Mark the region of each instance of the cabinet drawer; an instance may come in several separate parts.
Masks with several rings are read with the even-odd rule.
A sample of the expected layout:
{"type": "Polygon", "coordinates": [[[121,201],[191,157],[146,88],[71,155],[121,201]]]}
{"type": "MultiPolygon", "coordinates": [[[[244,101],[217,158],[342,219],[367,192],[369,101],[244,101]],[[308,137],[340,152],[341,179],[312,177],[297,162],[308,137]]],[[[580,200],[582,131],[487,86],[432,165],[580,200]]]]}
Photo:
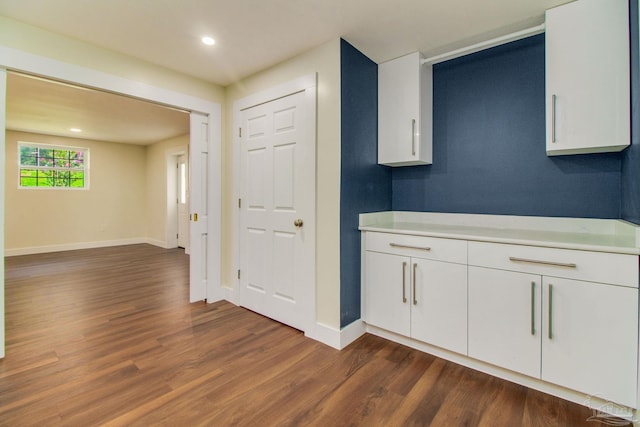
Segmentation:
{"type": "Polygon", "coordinates": [[[470,265],[558,277],[633,287],[638,288],[638,256],[551,248],[480,242],[469,242],[468,253],[470,265]]]}
{"type": "Polygon", "coordinates": [[[446,239],[386,233],[370,232],[366,232],[366,250],[434,260],[466,264],[467,260],[467,242],[463,240],[446,239]]]}

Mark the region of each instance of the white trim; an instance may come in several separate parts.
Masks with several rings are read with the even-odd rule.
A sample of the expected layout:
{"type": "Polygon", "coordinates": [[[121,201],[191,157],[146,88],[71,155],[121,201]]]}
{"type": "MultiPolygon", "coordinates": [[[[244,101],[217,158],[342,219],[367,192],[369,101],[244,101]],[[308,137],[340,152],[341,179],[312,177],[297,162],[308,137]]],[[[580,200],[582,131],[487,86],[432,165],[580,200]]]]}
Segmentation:
{"type": "MultiPolygon", "coordinates": [[[[213,301],[221,299],[224,293],[221,289],[221,208],[222,204],[221,167],[221,105],[217,103],[117,76],[100,71],[25,52],[4,46],[0,46],[0,69],[12,70],[92,88],[100,89],[141,99],[184,110],[203,113],[209,117],[209,156],[210,160],[209,177],[209,242],[210,264],[207,269],[212,272],[206,291],[206,300],[213,301]]],[[[6,90],[6,76],[4,72],[0,81],[0,101],[4,101],[4,94],[6,90]]],[[[4,159],[4,131],[0,139],[0,159],[4,159]]],[[[3,176],[0,180],[0,199],[4,200],[5,189],[3,176]]],[[[0,291],[4,299],[4,269],[0,280],[0,291]]],[[[0,307],[0,318],[3,326],[4,318],[4,303],[0,307]]],[[[5,128],[5,114],[0,114],[0,125],[5,128]]],[[[0,220],[4,220],[4,209],[0,209],[0,220]]],[[[0,335],[3,341],[0,345],[3,350],[4,335],[0,335]]],[[[4,111],[5,102],[0,102],[4,111]]],[[[3,240],[4,230],[0,236],[3,240]]],[[[4,351],[0,350],[0,357],[4,351]]]]}
{"type": "Polygon", "coordinates": [[[317,85],[316,81],[317,79],[316,74],[310,74],[294,80],[273,87],[256,93],[235,101],[234,104],[234,123],[238,124],[237,121],[238,117],[236,114],[245,109],[277,99],[315,87],[317,85]]]}
{"type": "Polygon", "coordinates": [[[544,22],[542,24],[492,39],[484,41],[468,46],[448,52],[430,57],[421,60],[421,64],[435,64],[460,57],[466,55],[518,40],[531,36],[544,33],[546,27],[544,22]]]}
{"type": "Polygon", "coordinates": [[[336,349],[341,350],[346,347],[361,336],[365,334],[366,330],[366,326],[364,322],[359,319],[339,330],[319,322],[315,324],[313,329],[305,332],[305,336],[320,342],[336,349]]]}
{"type": "Polygon", "coordinates": [[[346,347],[353,342],[366,333],[366,324],[360,319],[359,319],[342,328],[340,332],[340,350],[346,347]]]}
{"type": "Polygon", "coordinates": [[[29,53],[4,46],[0,46],[0,66],[9,70],[22,72],[64,82],[126,95],[189,111],[196,111],[208,114],[220,114],[220,105],[216,103],[188,95],[117,76],[93,69],[84,67],[29,53]]]}
{"type": "Polygon", "coordinates": [[[5,257],[17,256],[74,250],[130,245],[137,244],[148,244],[165,249],[171,249],[176,247],[169,246],[167,242],[151,238],[141,237],[139,238],[134,238],[88,242],[81,242],[64,244],[41,246],[17,248],[5,250],[5,257]]]}
{"type": "Polygon", "coordinates": [[[144,243],[145,243],[165,249],[171,249],[176,248],[176,246],[172,246],[167,243],[166,241],[163,241],[156,239],[146,237],[144,243]]]}
{"type": "Polygon", "coordinates": [[[148,243],[157,246],[164,247],[164,242],[155,241],[155,243],[144,237],[135,238],[87,242],[81,242],[64,244],[41,246],[27,247],[11,249],[5,249],[5,257],[15,256],[26,255],[65,251],[106,247],[148,243]]]}
{"type": "MultiPolygon", "coordinates": [[[[5,293],[4,286],[4,262],[0,262],[0,359],[4,358],[5,354],[5,319],[4,312],[5,302],[4,297],[5,293]]],[[[3,172],[0,174],[0,261],[4,260],[5,252],[4,232],[5,208],[5,173],[3,172]]],[[[6,70],[0,65],[0,122],[4,129],[4,125],[6,114],[6,70]]],[[[6,131],[3,130],[0,134],[0,163],[3,167],[3,171],[6,169],[6,140],[6,131]]]]}

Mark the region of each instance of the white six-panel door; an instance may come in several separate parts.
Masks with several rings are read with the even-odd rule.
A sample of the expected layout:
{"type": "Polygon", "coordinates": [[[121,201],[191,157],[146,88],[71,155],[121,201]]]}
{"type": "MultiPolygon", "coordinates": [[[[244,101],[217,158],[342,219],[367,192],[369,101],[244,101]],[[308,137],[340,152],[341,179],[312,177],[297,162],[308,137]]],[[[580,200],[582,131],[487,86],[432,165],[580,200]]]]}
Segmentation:
{"type": "Polygon", "coordinates": [[[190,160],[189,164],[190,178],[190,196],[189,201],[191,214],[189,247],[190,246],[190,302],[202,300],[207,297],[208,267],[208,249],[209,245],[208,226],[208,150],[209,120],[206,115],[192,112],[190,116],[190,145],[189,150],[190,160]]]}
{"type": "Polygon", "coordinates": [[[314,283],[314,262],[315,159],[315,130],[310,116],[313,112],[306,106],[304,91],[245,109],[241,111],[240,244],[240,305],[298,329],[305,330],[305,323],[309,317],[310,284],[314,283]]]}

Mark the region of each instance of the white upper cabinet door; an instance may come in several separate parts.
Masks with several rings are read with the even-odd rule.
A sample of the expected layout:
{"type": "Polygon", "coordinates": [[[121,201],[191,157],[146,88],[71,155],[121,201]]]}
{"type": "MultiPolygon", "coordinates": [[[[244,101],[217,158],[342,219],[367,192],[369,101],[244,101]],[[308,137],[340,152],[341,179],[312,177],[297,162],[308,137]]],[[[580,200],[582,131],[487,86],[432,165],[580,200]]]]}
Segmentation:
{"type": "Polygon", "coordinates": [[[548,155],[576,154],[620,151],[630,144],[630,101],[629,16],[627,0],[580,0],[546,11],[546,149],[548,155]]]}
{"type": "Polygon", "coordinates": [[[427,164],[432,164],[432,64],[421,65],[422,56],[419,51],[378,65],[378,163],[390,166],[401,166],[427,164]]]}

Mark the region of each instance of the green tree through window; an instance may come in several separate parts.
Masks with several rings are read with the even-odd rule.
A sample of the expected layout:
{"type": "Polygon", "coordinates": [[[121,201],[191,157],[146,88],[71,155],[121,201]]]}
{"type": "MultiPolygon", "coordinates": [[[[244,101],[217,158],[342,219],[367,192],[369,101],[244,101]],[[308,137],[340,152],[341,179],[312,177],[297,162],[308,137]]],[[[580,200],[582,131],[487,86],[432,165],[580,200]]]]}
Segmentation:
{"type": "Polygon", "coordinates": [[[19,184],[21,188],[41,187],[50,188],[88,188],[88,158],[89,150],[86,148],[55,146],[22,142],[19,142],[19,184]]]}

